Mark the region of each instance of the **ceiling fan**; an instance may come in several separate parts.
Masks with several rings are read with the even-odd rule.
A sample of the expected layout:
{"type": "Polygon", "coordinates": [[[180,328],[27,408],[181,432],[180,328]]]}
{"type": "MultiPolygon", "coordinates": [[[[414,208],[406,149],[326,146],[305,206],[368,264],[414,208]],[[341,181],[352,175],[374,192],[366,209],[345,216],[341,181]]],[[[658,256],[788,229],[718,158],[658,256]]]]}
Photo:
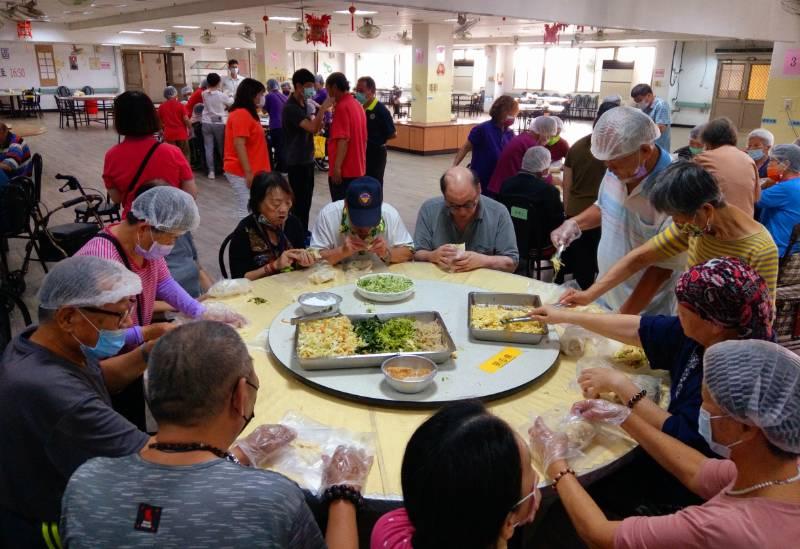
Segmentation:
{"type": "Polygon", "coordinates": [[[373,39],[378,37],[381,33],[381,27],[374,24],[372,17],[363,17],[363,25],[357,28],[356,32],[359,37],[365,39],[373,39]]]}
{"type": "Polygon", "coordinates": [[[256,41],[255,35],[252,27],[246,24],[243,31],[236,34],[241,38],[241,39],[247,43],[254,44],[256,41]]]}
{"type": "Polygon", "coordinates": [[[72,49],[70,53],[70,55],[79,55],[83,53],[84,49],[73,44],[72,49]]]}
{"type": "Polygon", "coordinates": [[[412,39],[409,35],[409,30],[404,30],[401,32],[396,33],[394,39],[398,41],[404,45],[412,45],[412,39]]]}
{"type": "Polygon", "coordinates": [[[202,29],[202,32],[199,38],[199,41],[204,44],[213,44],[217,42],[217,37],[211,33],[210,29],[202,29]]]}
{"type": "Polygon", "coordinates": [[[471,33],[469,32],[480,20],[479,18],[469,19],[468,18],[466,13],[458,13],[457,18],[457,25],[454,31],[454,38],[462,40],[466,40],[471,38],[471,33]]]}
{"type": "Polygon", "coordinates": [[[20,21],[27,20],[34,20],[46,18],[46,14],[37,6],[37,0],[26,0],[21,2],[6,2],[5,8],[0,9],[0,16],[8,19],[20,21]]]}
{"type": "Polygon", "coordinates": [[[296,25],[295,31],[290,35],[292,40],[298,42],[303,42],[306,38],[306,30],[304,22],[297,22],[296,25]]]}

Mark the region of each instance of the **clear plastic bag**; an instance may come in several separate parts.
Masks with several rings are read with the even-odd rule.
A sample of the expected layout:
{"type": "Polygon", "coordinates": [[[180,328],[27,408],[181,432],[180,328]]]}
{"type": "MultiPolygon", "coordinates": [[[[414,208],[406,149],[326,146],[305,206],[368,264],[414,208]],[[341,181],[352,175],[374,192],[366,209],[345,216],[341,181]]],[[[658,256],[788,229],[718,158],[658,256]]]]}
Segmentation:
{"type": "Polygon", "coordinates": [[[308,281],[314,284],[322,284],[334,280],[336,276],[336,270],[326,261],[322,260],[315,263],[309,270],[308,281]]]}
{"type": "Polygon", "coordinates": [[[561,285],[542,282],[537,280],[533,280],[528,283],[528,293],[539,295],[542,305],[553,305],[558,303],[562,295],[569,289],[573,289],[582,290],[578,284],[577,281],[573,280],[568,281],[561,285]]]}
{"type": "MultiPolygon", "coordinates": [[[[562,432],[566,434],[569,442],[568,453],[565,457],[568,460],[573,460],[584,456],[583,450],[587,448],[593,441],[597,433],[597,428],[591,423],[580,417],[575,415],[568,411],[565,412],[559,409],[555,409],[547,412],[541,416],[546,426],[551,430],[555,432],[562,432]]],[[[530,422],[524,430],[528,433],[536,418],[532,418],[530,422]]]]}
{"type": "Polygon", "coordinates": [[[590,342],[597,346],[603,338],[595,333],[589,331],[582,327],[575,325],[567,325],[560,337],[560,349],[563,354],[569,357],[580,357],[584,356],[587,346],[590,342]]]}
{"type": "Polygon", "coordinates": [[[213,284],[209,289],[207,293],[210,296],[216,298],[223,298],[248,293],[252,291],[252,285],[251,281],[245,278],[239,278],[237,279],[222,279],[213,284]]]}
{"type": "MultiPolygon", "coordinates": [[[[641,375],[643,374],[632,375],[625,373],[636,386],[647,391],[646,397],[659,405],[662,397],[662,377],[654,375],[641,375]]],[[[609,368],[620,370],[609,357],[595,356],[593,357],[584,357],[578,360],[576,364],[576,374],[575,379],[570,382],[570,388],[582,393],[582,390],[577,380],[585,369],[594,368],[609,368]]],[[[583,395],[589,398],[601,398],[608,401],[623,404],[616,394],[611,392],[594,395],[583,395]]]]}

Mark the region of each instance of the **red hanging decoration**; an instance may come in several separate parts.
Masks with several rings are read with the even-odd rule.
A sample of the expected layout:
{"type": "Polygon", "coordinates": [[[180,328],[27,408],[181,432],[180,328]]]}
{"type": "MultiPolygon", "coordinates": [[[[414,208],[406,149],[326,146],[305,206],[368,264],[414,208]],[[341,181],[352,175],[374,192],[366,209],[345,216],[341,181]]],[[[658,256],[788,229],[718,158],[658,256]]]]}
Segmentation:
{"type": "Polygon", "coordinates": [[[17,34],[19,39],[32,39],[32,31],[31,22],[26,20],[27,21],[17,21],[17,34]]]}
{"type": "Polygon", "coordinates": [[[319,42],[329,46],[331,41],[328,31],[328,28],[331,21],[331,16],[327,14],[318,17],[312,14],[306,14],[305,17],[309,28],[306,37],[306,42],[315,44],[319,42]]]}
{"type": "Polygon", "coordinates": [[[552,25],[546,24],[544,26],[544,33],[543,44],[559,44],[559,33],[567,28],[566,24],[556,22],[552,25]]]}
{"type": "Polygon", "coordinates": [[[351,15],[351,31],[355,31],[354,22],[354,15],[356,11],[355,7],[352,3],[348,9],[348,10],[351,15]]]}
{"type": "Polygon", "coordinates": [[[268,25],[269,17],[267,15],[261,16],[264,23],[265,35],[269,34],[268,33],[268,25]]]}

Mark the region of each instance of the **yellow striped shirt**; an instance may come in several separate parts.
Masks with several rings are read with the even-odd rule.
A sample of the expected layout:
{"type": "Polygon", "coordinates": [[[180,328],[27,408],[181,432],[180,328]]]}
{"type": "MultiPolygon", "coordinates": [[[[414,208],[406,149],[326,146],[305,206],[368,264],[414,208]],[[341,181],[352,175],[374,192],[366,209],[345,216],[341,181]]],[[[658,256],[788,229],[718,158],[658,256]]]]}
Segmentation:
{"type": "Polygon", "coordinates": [[[741,239],[730,241],[719,240],[712,235],[704,235],[700,237],[693,237],[682,233],[677,225],[673,223],[663,231],[655,236],[650,240],[659,252],[667,257],[673,257],[688,250],[688,268],[714,258],[727,257],[735,257],[748,264],[765,279],[773,300],[775,299],[779,260],[777,247],[767,229],[763,227],[759,232],[741,239]]]}

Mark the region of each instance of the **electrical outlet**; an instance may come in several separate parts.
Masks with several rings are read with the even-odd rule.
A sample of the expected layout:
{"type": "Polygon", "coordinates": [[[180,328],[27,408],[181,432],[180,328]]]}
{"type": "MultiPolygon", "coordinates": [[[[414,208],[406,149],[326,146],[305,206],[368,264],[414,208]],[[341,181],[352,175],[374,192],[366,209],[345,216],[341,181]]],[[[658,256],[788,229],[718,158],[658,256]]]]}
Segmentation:
{"type": "Polygon", "coordinates": [[[791,98],[784,98],[784,110],[788,111],[792,111],[793,109],[793,99],[791,98]]]}

